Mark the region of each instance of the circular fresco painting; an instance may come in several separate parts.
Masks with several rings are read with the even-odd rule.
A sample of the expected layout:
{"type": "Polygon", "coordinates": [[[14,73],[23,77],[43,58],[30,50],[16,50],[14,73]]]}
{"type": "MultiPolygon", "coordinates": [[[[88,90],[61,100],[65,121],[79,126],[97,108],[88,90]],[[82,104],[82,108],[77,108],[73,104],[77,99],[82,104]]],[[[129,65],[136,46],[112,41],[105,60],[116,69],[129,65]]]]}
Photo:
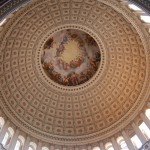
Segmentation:
{"type": "Polygon", "coordinates": [[[59,84],[67,86],[75,86],[84,83],[90,79],[96,72],[100,63],[101,57],[99,47],[95,40],[88,34],[82,31],[74,29],[65,29],[67,30],[62,30],[51,35],[44,45],[43,48],[41,58],[42,67],[49,78],[59,84]]]}

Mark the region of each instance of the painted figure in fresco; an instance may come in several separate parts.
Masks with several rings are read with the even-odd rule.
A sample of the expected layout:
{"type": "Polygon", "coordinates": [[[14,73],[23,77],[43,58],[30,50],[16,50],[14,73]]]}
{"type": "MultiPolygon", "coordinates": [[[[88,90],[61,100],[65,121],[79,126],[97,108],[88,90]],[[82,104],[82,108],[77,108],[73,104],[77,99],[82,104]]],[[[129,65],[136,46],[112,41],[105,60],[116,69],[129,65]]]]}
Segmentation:
{"type": "Polygon", "coordinates": [[[59,57],[63,52],[65,48],[64,45],[65,44],[68,42],[68,37],[66,36],[64,36],[58,47],[57,49],[56,47],[56,57],[59,57]]]}
{"type": "Polygon", "coordinates": [[[86,74],[83,73],[85,72],[81,72],[80,75],[80,79],[79,77],[80,83],[84,83],[88,78],[87,78],[86,74]]]}
{"type": "Polygon", "coordinates": [[[63,80],[64,85],[69,85],[69,80],[67,76],[65,76],[64,75],[63,80]]]}
{"type": "Polygon", "coordinates": [[[86,35],[85,41],[89,44],[87,45],[92,46],[90,45],[95,46],[97,45],[94,39],[87,34],[86,35]]]}
{"type": "Polygon", "coordinates": [[[74,33],[75,34],[71,34],[70,36],[72,40],[75,39],[77,39],[78,35],[74,33]]]}
{"type": "Polygon", "coordinates": [[[100,54],[99,50],[97,50],[95,54],[95,58],[97,62],[100,62],[101,57],[100,54]]]}
{"type": "Polygon", "coordinates": [[[78,73],[77,75],[74,71],[71,75],[72,85],[78,85],[78,73]]]}
{"type": "Polygon", "coordinates": [[[45,51],[44,51],[42,56],[41,59],[41,64],[45,63],[44,62],[45,51]]]}
{"type": "Polygon", "coordinates": [[[90,79],[93,75],[95,73],[95,69],[93,67],[89,67],[91,68],[88,68],[87,73],[87,78],[90,79]]]}
{"type": "Polygon", "coordinates": [[[84,62],[84,58],[80,56],[81,57],[78,57],[74,60],[71,61],[69,66],[72,68],[76,68],[81,66],[80,65],[84,62]]]}
{"type": "Polygon", "coordinates": [[[52,37],[45,43],[44,48],[45,49],[50,49],[52,46],[53,48],[54,38],[52,37]]]}
{"type": "Polygon", "coordinates": [[[90,64],[95,70],[97,70],[97,66],[96,61],[94,58],[89,58],[90,64]]]}
{"type": "Polygon", "coordinates": [[[69,37],[65,36],[64,35],[62,43],[64,44],[68,42],[68,38],[69,37]]]}
{"type": "Polygon", "coordinates": [[[51,73],[54,69],[53,65],[50,61],[50,63],[48,63],[48,71],[50,75],[51,73]]]}
{"type": "Polygon", "coordinates": [[[58,48],[56,48],[56,57],[58,57],[63,53],[64,49],[64,46],[62,41],[61,43],[60,43],[58,48]]]}

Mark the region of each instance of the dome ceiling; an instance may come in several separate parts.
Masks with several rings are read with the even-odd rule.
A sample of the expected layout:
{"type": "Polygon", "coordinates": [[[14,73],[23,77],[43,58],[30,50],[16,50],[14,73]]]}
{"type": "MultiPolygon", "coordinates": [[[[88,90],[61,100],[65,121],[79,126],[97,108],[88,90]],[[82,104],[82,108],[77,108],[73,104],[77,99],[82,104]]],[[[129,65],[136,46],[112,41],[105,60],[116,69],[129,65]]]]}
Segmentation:
{"type": "Polygon", "coordinates": [[[146,37],[139,21],[131,15],[129,10],[122,8],[119,3],[114,0],[110,4],[110,1],[84,0],[36,0],[15,13],[13,17],[7,21],[0,36],[0,65],[1,97],[1,104],[6,113],[16,125],[20,126],[22,130],[44,140],[62,144],[63,142],[77,144],[79,140],[84,143],[100,140],[112,135],[127,125],[135,116],[137,112],[141,109],[148,95],[147,90],[149,83],[145,81],[148,79],[149,71],[149,59],[147,53],[148,46],[146,37]],[[68,72],[71,67],[69,69],[63,64],[68,63],[76,57],[85,55],[87,48],[91,53],[82,58],[84,61],[79,65],[74,68],[78,70],[85,60],[90,64],[90,59],[95,58],[93,63],[91,63],[94,73],[84,82],[79,82],[79,76],[68,83],[64,82],[59,82],[51,73],[52,68],[49,65],[48,68],[46,59],[56,61],[55,58],[58,57],[62,59],[61,63],[57,60],[56,70],[63,74],[68,72]],[[61,36],[69,33],[72,34],[77,34],[78,40],[71,40],[66,44],[57,41],[57,38],[65,41],[65,36],[61,36]],[[84,35],[93,40],[81,38],[84,35]],[[56,57],[51,54],[53,48],[56,57]],[[47,52],[50,57],[47,58],[47,52]],[[55,45],[51,44],[55,41],[55,45]],[[94,43],[94,47],[90,45],[94,43]],[[60,49],[64,46],[64,50],[60,49]],[[96,60],[98,64],[94,64],[96,60]],[[83,41],[83,48],[81,45],[83,41]],[[72,55],[68,52],[71,51],[72,55]]]}

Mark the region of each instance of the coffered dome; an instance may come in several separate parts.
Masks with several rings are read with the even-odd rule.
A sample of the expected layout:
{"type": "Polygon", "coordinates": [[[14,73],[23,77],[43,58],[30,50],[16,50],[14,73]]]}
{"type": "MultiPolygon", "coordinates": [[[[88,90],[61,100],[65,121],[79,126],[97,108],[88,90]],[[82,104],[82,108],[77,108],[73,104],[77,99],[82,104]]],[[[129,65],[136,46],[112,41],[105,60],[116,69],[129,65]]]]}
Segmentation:
{"type": "Polygon", "coordinates": [[[135,118],[137,114],[143,107],[149,96],[148,90],[149,86],[148,79],[150,75],[149,42],[147,38],[147,33],[136,16],[133,15],[129,10],[122,6],[115,0],[35,0],[16,12],[12,18],[7,21],[0,35],[0,62],[1,104],[3,109],[11,120],[19,127],[27,133],[42,140],[59,144],[78,145],[78,142],[85,144],[102,140],[116,133],[129,124],[129,122],[135,118]],[[79,59],[82,63],[72,65],[70,62],[79,59]],[[85,82],[81,81],[81,73],[85,79],[85,82]],[[68,80],[65,80],[65,75],[68,80]]]}

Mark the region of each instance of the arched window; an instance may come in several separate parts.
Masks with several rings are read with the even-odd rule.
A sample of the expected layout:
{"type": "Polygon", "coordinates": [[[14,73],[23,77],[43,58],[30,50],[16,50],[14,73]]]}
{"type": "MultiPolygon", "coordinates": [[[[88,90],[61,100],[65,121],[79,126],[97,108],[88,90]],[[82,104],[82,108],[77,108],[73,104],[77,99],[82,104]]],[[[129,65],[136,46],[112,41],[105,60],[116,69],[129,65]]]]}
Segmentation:
{"type": "Polygon", "coordinates": [[[48,150],[50,149],[46,147],[42,147],[42,150],[48,150]]]}
{"type": "Polygon", "coordinates": [[[148,140],[150,139],[150,130],[144,122],[142,123],[141,123],[139,127],[145,138],[148,140]]]}
{"type": "Polygon", "coordinates": [[[36,150],[31,146],[30,145],[28,150],[36,150]]]}
{"type": "Polygon", "coordinates": [[[33,142],[30,142],[28,150],[36,150],[37,145],[33,142]]]}
{"type": "Polygon", "coordinates": [[[123,137],[121,136],[117,138],[117,142],[119,145],[121,150],[129,150],[125,141],[123,137]]]}
{"type": "Polygon", "coordinates": [[[137,6],[133,4],[129,4],[129,6],[128,4],[129,8],[135,11],[141,11],[141,9],[137,6]]]}
{"type": "Polygon", "coordinates": [[[17,141],[16,144],[15,149],[13,150],[22,150],[23,148],[23,147],[25,140],[23,136],[19,136],[17,141]]]}
{"type": "Polygon", "coordinates": [[[6,132],[6,133],[2,142],[2,145],[5,146],[9,137],[9,132],[6,132]]]}
{"type": "Polygon", "coordinates": [[[114,150],[112,143],[108,142],[110,143],[106,143],[105,145],[105,149],[108,150],[114,150]]]}
{"type": "Polygon", "coordinates": [[[139,149],[142,145],[142,144],[140,140],[137,135],[134,135],[131,139],[132,142],[135,148],[135,149],[139,149]]]}
{"type": "Polygon", "coordinates": [[[22,150],[21,145],[21,141],[19,140],[17,140],[16,145],[14,150],[22,150]]]}
{"type": "Polygon", "coordinates": [[[9,145],[11,140],[14,133],[14,130],[10,127],[9,127],[7,132],[6,133],[2,142],[2,145],[7,149],[9,145]]]}
{"type": "Polygon", "coordinates": [[[100,150],[100,148],[98,147],[94,147],[93,150],[100,150]]]}
{"type": "Polygon", "coordinates": [[[146,23],[150,23],[150,16],[145,15],[141,15],[140,17],[142,21],[144,21],[146,23]]]}
{"type": "Polygon", "coordinates": [[[5,122],[3,118],[1,116],[0,119],[0,132],[2,128],[3,127],[5,122]]]}
{"type": "MultiPolygon", "coordinates": [[[[140,15],[140,19],[144,22],[146,23],[150,23],[150,16],[145,14],[146,15],[140,15]]],[[[133,4],[129,4],[129,6],[128,4],[129,8],[135,11],[139,11],[142,12],[144,11],[137,6],[133,4]]]]}
{"type": "Polygon", "coordinates": [[[150,118],[150,109],[147,109],[145,113],[145,114],[148,118],[149,120],[150,118]]]}
{"type": "Polygon", "coordinates": [[[6,21],[6,19],[4,19],[0,22],[0,26],[2,26],[6,21]]]}
{"type": "Polygon", "coordinates": [[[120,142],[120,144],[121,150],[128,150],[128,148],[126,142],[124,140],[120,142]]]}

